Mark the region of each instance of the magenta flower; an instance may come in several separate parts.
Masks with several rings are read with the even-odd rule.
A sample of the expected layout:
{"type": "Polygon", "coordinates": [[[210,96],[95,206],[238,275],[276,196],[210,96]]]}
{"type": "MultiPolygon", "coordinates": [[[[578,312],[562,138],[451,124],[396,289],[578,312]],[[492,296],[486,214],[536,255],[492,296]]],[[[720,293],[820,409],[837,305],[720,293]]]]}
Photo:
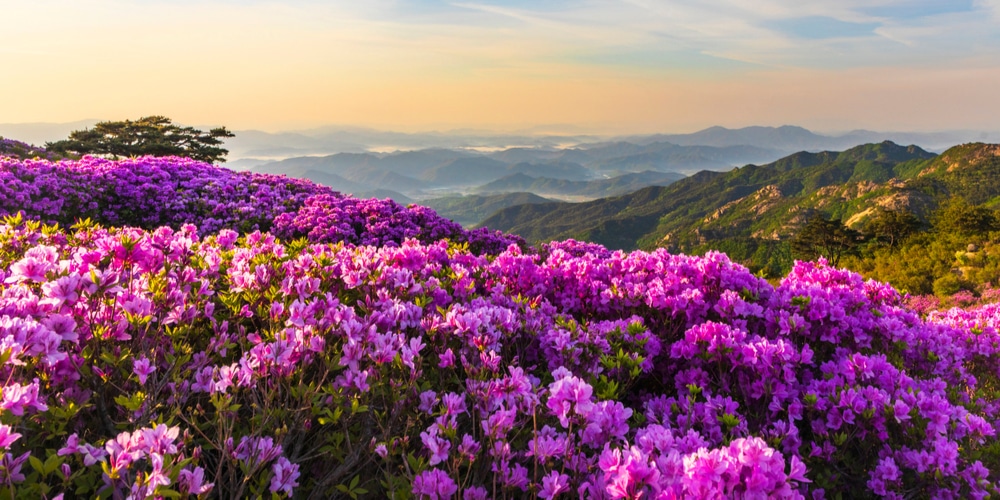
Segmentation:
{"type": "Polygon", "coordinates": [[[166,486],[172,483],[164,472],[163,467],[163,456],[157,453],[150,453],[149,458],[152,465],[152,470],[147,478],[148,487],[150,491],[154,490],[159,486],[166,486]]]}
{"type": "Polygon", "coordinates": [[[451,443],[439,435],[436,423],[420,434],[421,440],[425,447],[430,453],[430,465],[436,465],[448,459],[448,453],[451,447],[451,443]]]}
{"type": "Polygon", "coordinates": [[[556,471],[552,471],[542,479],[542,487],[538,494],[539,497],[545,499],[551,499],[555,498],[560,494],[569,490],[569,475],[561,474],[556,471]]]}
{"type": "Polygon", "coordinates": [[[413,481],[413,485],[412,492],[417,498],[429,500],[442,500],[451,499],[458,490],[458,486],[446,472],[438,469],[429,469],[416,476],[413,481]]]}
{"type": "Polygon", "coordinates": [[[34,379],[32,383],[24,385],[17,383],[8,383],[2,390],[2,399],[0,399],[0,409],[7,410],[15,416],[20,416],[24,415],[26,410],[32,410],[41,412],[45,411],[49,408],[39,396],[39,379],[34,379]]]}
{"type": "Polygon", "coordinates": [[[473,486],[465,489],[462,496],[463,500],[486,500],[490,497],[485,487],[477,486],[473,486]]]}
{"type": "Polygon", "coordinates": [[[79,439],[77,433],[72,433],[67,439],[66,445],[58,450],[57,453],[58,456],[62,456],[79,453],[79,439]]]}
{"type": "Polygon", "coordinates": [[[150,360],[145,357],[141,357],[141,358],[133,362],[133,371],[139,380],[140,384],[144,385],[149,375],[156,371],[156,367],[151,364],[150,360]]]}
{"type": "Polygon", "coordinates": [[[571,414],[587,416],[593,408],[592,395],[593,388],[581,379],[572,375],[566,368],[559,368],[552,373],[557,378],[549,387],[549,398],[546,404],[564,427],[568,427],[571,414]]]}
{"type": "Polygon", "coordinates": [[[175,454],[179,451],[175,442],[179,434],[180,429],[177,425],[172,427],[162,424],[154,424],[154,428],[144,428],[137,431],[139,437],[138,442],[139,446],[147,453],[151,454],[155,453],[160,454],[175,454]]]}
{"type": "Polygon", "coordinates": [[[11,275],[4,281],[8,283],[17,283],[25,281],[43,282],[47,280],[46,275],[52,268],[52,264],[29,257],[25,258],[10,265],[11,275]]]}
{"type": "Polygon", "coordinates": [[[275,493],[282,490],[288,497],[291,497],[295,487],[299,486],[297,480],[300,476],[299,465],[292,463],[286,458],[282,456],[272,465],[273,476],[270,485],[270,492],[275,493]]]}
{"type": "Polygon", "coordinates": [[[21,437],[21,434],[12,432],[12,428],[8,425],[0,424],[0,448],[9,449],[11,444],[12,444],[21,437]]]}
{"type": "Polygon", "coordinates": [[[58,310],[64,305],[71,306],[78,302],[79,296],[78,290],[81,283],[80,277],[76,275],[60,276],[54,281],[45,282],[42,286],[42,291],[46,301],[58,310]]]}
{"type": "Polygon", "coordinates": [[[178,484],[181,491],[193,495],[199,495],[210,492],[213,487],[213,483],[204,483],[204,469],[201,467],[196,467],[192,470],[185,468],[180,471],[178,478],[178,484]]]}
{"type": "Polygon", "coordinates": [[[283,451],[281,444],[275,443],[273,438],[268,436],[260,437],[245,436],[241,439],[239,444],[233,452],[233,457],[245,463],[251,467],[257,467],[264,464],[269,463],[280,456],[283,451]]]}
{"type": "Polygon", "coordinates": [[[20,471],[26,461],[27,462],[32,453],[26,452],[15,458],[9,453],[5,453],[0,460],[0,484],[18,484],[22,482],[26,479],[25,475],[20,471]]]}

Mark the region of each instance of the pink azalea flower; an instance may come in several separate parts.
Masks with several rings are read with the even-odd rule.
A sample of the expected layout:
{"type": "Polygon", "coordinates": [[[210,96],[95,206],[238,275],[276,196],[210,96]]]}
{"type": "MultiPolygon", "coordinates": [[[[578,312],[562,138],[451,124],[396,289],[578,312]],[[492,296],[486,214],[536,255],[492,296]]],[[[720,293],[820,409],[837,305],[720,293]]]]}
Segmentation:
{"type": "Polygon", "coordinates": [[[178,484],[182,492],[194,495],[200,495],[208,492],[212,490],[214,483],[204,483],[204,469],[201,467],[196,467],[192,470],[186,468],[181,470],[178,477],[178,484]]]}
{"type": "Polygon", "coordinates": [[[8,425],[0,424],[0,448],[9,449],[10,445],[12,444],[21,437],[21,434],[12,432],[12,428],[8,425]]]}
{"type": "Polygon", "coordinates": [[[155,365],[152,365],[149,359],[143,357],[133,362],[133,371],[139,380],[140,384],[144,385],[151,374],[156,371],[155,365]]]}
{"type": "Polygon", "coordinates": [[[284,491],[287,496],[291,497],[294,489],[300,484],[296,481],[300,476],[298,464],[294,464],[284,457],[280,457],[272,466],[273,475],[270,485],[270,492],[284,491]]]}
{"type": "Polygon", "coordinates": [[[442,500],[451,499],[458,490],[458,486],[446,472],[438,469],[430,469],[421,473],[414,478],[412,492],[418,499],[435,500],[442,500]]]}
{"type": "Polygon", "coordinates": [[[569,476],[564,474],[560,474],[556,471],[552,471],[542,479],[542,488],[538,495],[540,498],[547,499],[552,499],[564,492],[569,491],[569,476]]]}

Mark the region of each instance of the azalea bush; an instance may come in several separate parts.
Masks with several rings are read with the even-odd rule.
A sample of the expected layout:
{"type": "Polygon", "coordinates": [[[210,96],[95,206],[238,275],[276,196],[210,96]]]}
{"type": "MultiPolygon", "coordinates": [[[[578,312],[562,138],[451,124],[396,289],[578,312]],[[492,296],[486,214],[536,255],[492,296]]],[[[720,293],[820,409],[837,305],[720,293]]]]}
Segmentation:
{"type": "Polygon", "coordinates": [[[40,158],[49,160],[56,159],[60,156],[48,151],[44,148],[35,146],[24,142],[2,137],[0,137],[0,157],[8,157],[24,159],[40,158]]]}
{"type": "Polygon", "coordinates": [[[78,161],[21,160],[0,154],[0,215],[24,214],[26,218],[68,226],[83,218],[111,226],[130,226],[153,230],[163,225],[176,229],[185,224],[195,224],[205,235],[229,228],[242,233],[258,230],[273,230],[285,238],[307,236],[316,242],[341,242],[382,245],[397,244],[408,238],[416,238],[428,243],[445,237],[455,242],[468,243],[476,253],[501,252],[512,242],[524,246],[522,238],[481,229],[468,230],[424,207],[417,206],[403,207],[391,200],[359,200],[305,180],[250,172],[236,172],[186,158],[150,156],[117,161],[88,156],[78,161]]]}
{"type": "Polygon", "coordinates": [[[408,225],[402,207],[342,198],[303,183],[301,205],[287,205],[270,220],[278,235],[254,230],[206,229],[189,224],[143,228],[84,221],[60,228],[19,214],[0,222],[0,358],[4,383],[0,405],[0,498],[94,497],[523,498],[913,497],[982,498],[995,493],[1000,461],[996,437],[1000,406],[1000,316],[995,305],[921,316],[891,287],[818,263],[801,262],[775,286],[717,252],[695,257],[656,252],[613,252],[596,245],[565,240],[533,249],[494,233],[480,250],[420,209],[408,208],[425,223],[408,225]]]}

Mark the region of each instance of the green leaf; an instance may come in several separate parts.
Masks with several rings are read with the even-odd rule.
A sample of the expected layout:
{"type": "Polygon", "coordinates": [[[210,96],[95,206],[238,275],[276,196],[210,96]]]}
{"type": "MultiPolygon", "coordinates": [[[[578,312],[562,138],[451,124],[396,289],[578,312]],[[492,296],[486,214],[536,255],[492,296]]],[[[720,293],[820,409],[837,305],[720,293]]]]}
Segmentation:
{"type": "Polygon", "coordinates": [[[38,458],[30,454],[28,458],[30,464],[32,468],[44,476],[45,475],[44,470],[44,465],[42,461],[38,458]]]}
{"type": "Polygon", "coordinates": [[[62,464],[64,460],[63,458],[56,454],[54,454],[49,456],[46,460],[44,464],[44,470],[43,475],[48,475],[58,469],[62,464]]]}

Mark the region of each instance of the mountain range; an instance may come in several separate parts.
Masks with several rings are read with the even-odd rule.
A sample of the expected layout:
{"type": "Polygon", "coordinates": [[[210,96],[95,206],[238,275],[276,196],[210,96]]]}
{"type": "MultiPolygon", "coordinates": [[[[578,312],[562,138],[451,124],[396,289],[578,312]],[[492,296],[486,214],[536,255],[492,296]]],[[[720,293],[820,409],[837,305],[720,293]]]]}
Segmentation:
{"type": "Polygon", "coordinates": [[[547,203],[515,206],[500,211],[482,222],[483,226],[519,234],[534,243],[556,239],[573,238],[597,242],[612,248],[631,249],[664,246],[684,251],[706,243],[730,240],[781,240],[793,235],[814,212],[844,221],[848,226],[859,227],[878,207],[910,212],[925,220],[943,199],[961,195],[971,203],[992,206],[1000,203],[1000,145],[976,143],[953,147],[938,155],[916,146],[901,146],[888,141],[854,147],[841,152],[800,152],[763,165],[748,165],[726,172],[703,171],[664,187],[652,186],[625,195],[578,203],[547,203]]]}
{"type": "MultiPolygon", "coordinates": [[[[932,132],[880,131],[858,130],[832,134],[819,134],[800,127],[787,125],[778,127],[755,126],[739,128],[711,127],[694,133],[633,135],[613,137],[586,134],[571,128],[544,128],[507,133],[472,130],[456,130],[443,132],[404,133],[353,127],[326,127],[288,132],[271,133],[254,130],[237,130],[234,137],[225,142],[233,158],[282,159],[297,156],[319,156],[345,152],[390,152],[432,148],[476,151],[527,150],[532,154],[539,150],[559,150],[567,148],[590,149],[590,145],[606,142],[621,142],[644,146],[656,142],[682,146],[710,146],[719,148],[749,146],[777,152],[778,156],[770,158],[742,159],[735,164],[770,161],[797,151],[842,150],[862,143],[875,143],[887,140],[904,144],[917,144],[929,150],[940,151],[954,144],[973,141],[1000,141],[1000,131],[984,131],[966,130],[932,132]]],[[[5,128],[0,124],[0,136],[5,128]]],[[[567,157],[567,161],[580,161],[567,157]]],[[[529,161],[523,158],[514,161],[529,161]]]]}
{"type": "MultiPolygon", "coordinates": [[[[226,140],[226,148],[230,150],[229,160],[246,166],[299,156],[321,156],[344,152],[386,152],[425,149],[454,149],[476,151],[512,150],[511,155],[516,155],[519,149],[527,150],[532,157],[539,150],[557,150],[603,142],[625,142],[642,145],[658,142],[684,146],[752,146],[778,152],[779,156],[773,158],[741,161],[736,164],[770,161],[797,151],[841,150],[859,144],[888,140],[904,144],[917,144],[928,150],[941,151],[952,145],[970,141],[1000,142],[1000,131],[962,130],[932,132],[880,131],[856,130],[847,132],[820,134],[800,127],[787,125],[778,127],[755,126],[739,128],[712,127],[692,133],[603,136],[586,132],[572,126],[546,126],[505,133],[483,130],[458,130],[406,133],[347,126],[326,126],[292,131],[268,132],[258,130],[234,129],[235,137],[226,140]]],[[[91,119],[67,123],[0,123],[0,136],[13,138],[37,145],[66,138],[70,131],[92,127],[99,120],[91,119]]],[[[226,124],[186,124],[205,130],[226,124]]],[[[527,161],[503,158],[507,162],[527,161]]]]}
{"type": "MultiPolygon", "coordinates": [[[[921,155],[946,149],[944,145],[970,140],[1000,138],[1000,133],[961,131],[927,133],[855,131],[825,136],[797,126],[737,128],[713,127],[693,133],[600,137],[569,130],[538,129],[506,134],[469,130],[421,133],[399,133],[352,127],[329,127],[278,133],[242,130],[225,143],[232,153],[226,167],[306,178],[359,197],[391,198],[402,204],[417,202],[447,211],[447,215],[468,225],[481,223],[521,233],[533,241],[569,235],[598,238],[614,247],[650,246],[657,235],[679,245],[711,238],[712,234],[743,234],[729,227],[719,227],[740,212],[739,207],[725,205],[747,195],[746,190],[778,186],[758,196],[779,199],[801,197],[814,184],[832,189],[830,182],[849,181],[855,173],[845,177],[849,163],[879,183],[901,178],[898,172],[887,173],[884,166],[925,159],[890,155],[891,143],[920,144],[921,155]],[[875,166],[851,164],[858,143],[874,143],[881,152],[875,166]],[[690,235],[694,214],[718,201],[720,213],[706,220],[696,236],[690,235]],[[762,179],[774,170],[783,179],[760,185],[744,180],[747,171],[762,179]],[[794,179],[810,170],[831,170],[813,179],[794,179]],[[592,201],[565,209],[558,201],[592,201]],[[501,211],[486,221],[492,209],[501,211]]],[[[39,144],[67,136],[69,131],[92,126],[95,120],[65,124],[0,124],[0,136],[20,138],[39,144]]],[[[765,217],[736,224],[755,228],[748,236],[782,237],[782,228],[765,217]]]]}
{"type": "Polygon", "coordinates": [[[665,185],[684,177],[678,170],[697,168],[729,169],[741,158],[770,158],[775,152],[745,146],[720,148],[700,146],[689,147],[660,143],[641,145],[616,142],[589,145],[585,148],[560,149],[534,148],[513,148],[491,153],[484,153],[447,149],[429,149],[391,153],[345,153],[316,157],[297,157],[251,166],[252,171],[306,178],[348,193],[370,192],[377,189],[392,190],[408,198],[422,200],[465,194],[493,194],[529,191],[539,195],[573,199],[589,199],[623,193],[651,185],[665,185]]]}

